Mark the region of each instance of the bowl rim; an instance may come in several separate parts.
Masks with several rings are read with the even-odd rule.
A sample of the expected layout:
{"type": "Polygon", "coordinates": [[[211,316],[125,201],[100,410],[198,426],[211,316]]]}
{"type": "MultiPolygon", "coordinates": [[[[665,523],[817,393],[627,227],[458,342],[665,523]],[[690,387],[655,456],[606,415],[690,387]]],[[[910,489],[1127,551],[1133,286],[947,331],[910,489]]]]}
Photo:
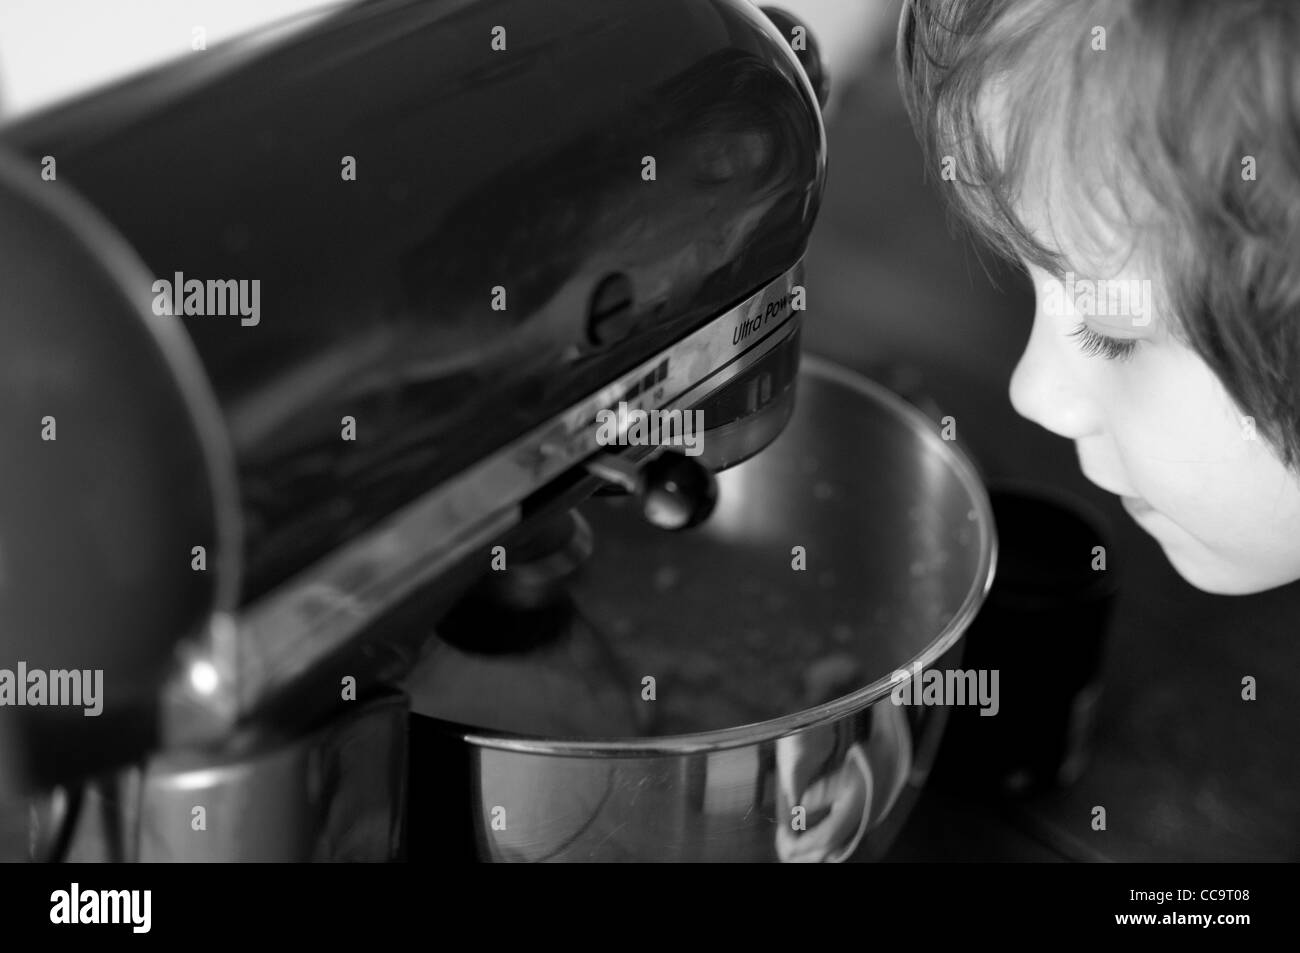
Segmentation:
{"type": "MultiPolygon", "coordinates": [[[[480,728],[429,716],[422,718],[453,733],[472,746],[527,754],[563,757],[647,758],[711,752],[765,743],[798,731],[846,718],[887,697],[896,684],[891,672],[846,695],[781,717],[722,729],[664,736],[590,739],[535,737],[480,728]]],[[[798,372],[846,387],[892,409],[924,441],[945,457],[970,499],[975,523],[980,532],[978,563],[965,597],[937,635],[900,670],[925,669],[948,652],[966,632],[991,589],[997,566],[998,542],[989,492],[975,465],[957,443],[941,438],[938,424],[902,397],[869,378],[828,359],[804,351],[798,372]]]]}

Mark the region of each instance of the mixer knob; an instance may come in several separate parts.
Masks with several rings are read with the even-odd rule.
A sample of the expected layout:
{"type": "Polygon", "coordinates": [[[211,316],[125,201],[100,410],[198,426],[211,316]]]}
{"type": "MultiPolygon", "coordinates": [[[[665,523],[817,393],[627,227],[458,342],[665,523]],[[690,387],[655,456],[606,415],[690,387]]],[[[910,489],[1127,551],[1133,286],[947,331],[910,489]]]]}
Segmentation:
{"type": "Polygon", "coordinates": [[[678,530],[697,526],[710,516],[716,504],[718,491],[716,478],[712,471],[695,459],[677,451],[665,451],[639,468],[611,454],[599,456],[587,462],[586,468],[590,473],[635,495],[641,504],[643,517],[652,525],[667,530],[678,530]]]}
{"type": "Polygon", "coordinates": [[[713,512],[717,499],[717,482],[713,473],[698,461],[679,452],[670,451],[662,453],[642,469],[642,485],[638,496],[647,522],[664,529],[677,530],[692,527],[702,523],[713,512]]]}

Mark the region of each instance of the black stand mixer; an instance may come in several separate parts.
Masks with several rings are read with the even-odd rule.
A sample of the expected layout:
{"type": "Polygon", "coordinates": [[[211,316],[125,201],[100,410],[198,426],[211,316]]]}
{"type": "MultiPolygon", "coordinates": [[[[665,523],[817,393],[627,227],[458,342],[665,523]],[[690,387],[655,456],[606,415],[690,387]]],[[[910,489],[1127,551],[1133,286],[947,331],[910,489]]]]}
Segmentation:
{"type": "Polygon", "coordinates": [[[449,642],[489,653],[522,612],[534,623],[590,546],[574,507],[598,491],[630,493],[651,523],[671,529],[700,524],[716,502],[715,473],[757,454],[779,434],[793,411],[803,299],[799,267],[822,194],[827,162],[819,106],[827,93],[814,42],[793,18],[737,0],[384,0],[353,4],[191,56],[0,130],[0,273],[3,290],[0,415],[8,445],[0,495],[0,667],[103,671],[103,716],[53,707],[0,707],[0,833],[26,827],[35,857],[114,860],[391,859],[408,855],[408,760],[435,774],[466,754],[415,747],[402,686],[439,619],[449,642]],[[696,458],[656,446],[601,446],[596,417],[620,404],[644,411],[703,410],[707,438],[696,458]],[[240,281],[261,289],[256,323],[211,289],[233,296],[240,281]],[[199,306],[158,310],[159,283],[175,280],[199,306]],[[57,421],[57,438],[39,439],[45,417],[57,421]]]}

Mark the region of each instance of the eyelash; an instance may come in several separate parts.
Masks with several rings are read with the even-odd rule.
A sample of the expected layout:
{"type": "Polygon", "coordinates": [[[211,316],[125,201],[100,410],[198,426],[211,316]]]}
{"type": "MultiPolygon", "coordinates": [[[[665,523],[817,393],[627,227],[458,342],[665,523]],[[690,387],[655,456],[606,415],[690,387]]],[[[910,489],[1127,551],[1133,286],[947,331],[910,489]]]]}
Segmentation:
{"type": "Polygon", "coordinates": [[[1139,341],[1113,338],[1096,333],[1083,323],[1070,332],[1070,336],[1076,339],[1080,348],[1089,356],[1099,356],[1109,360],[1125,361],[1133,357],[1139,341]]]}

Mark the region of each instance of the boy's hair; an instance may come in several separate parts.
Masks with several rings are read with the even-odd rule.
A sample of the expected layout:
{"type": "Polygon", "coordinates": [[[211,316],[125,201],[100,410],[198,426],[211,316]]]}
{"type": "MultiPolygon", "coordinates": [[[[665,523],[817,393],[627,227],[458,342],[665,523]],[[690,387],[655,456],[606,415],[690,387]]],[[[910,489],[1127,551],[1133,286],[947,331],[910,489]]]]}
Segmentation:
{"type": "Polygon", "coordinates": [[[1131,256],[1151,272],[1173,332],[1199,354],[1288,465],[1300,464],[1300,1],[1289,0],[907,0],[899,30],[899,71],[903,95],[932,171],[950,156],[956,180],[943,188],[957,216],[1004,255],[1033,262],[1057,276],[1074,269],[1059,248],[1034,238],[1020,211],[1030,167],[1053,199],[1081,212],[1067,227],[1095,235],[1088,222],[1108,222],[1133,239],[1119,257],[1131,256]],[[991,139],[987,110],[996,99],[1005,138],[991,139]]]}

